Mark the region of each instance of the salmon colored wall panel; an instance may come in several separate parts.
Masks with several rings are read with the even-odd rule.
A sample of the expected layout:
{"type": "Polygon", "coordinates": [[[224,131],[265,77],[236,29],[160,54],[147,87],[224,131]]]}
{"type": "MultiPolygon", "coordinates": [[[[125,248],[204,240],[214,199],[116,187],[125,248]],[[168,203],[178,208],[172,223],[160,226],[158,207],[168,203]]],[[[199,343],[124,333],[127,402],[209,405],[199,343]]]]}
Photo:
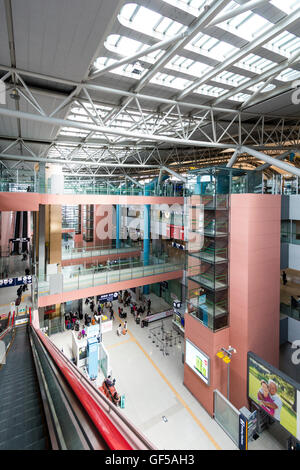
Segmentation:
{"type": "Polygon", "coordinates": [[[194,373],[190,367],[185,364],[184,369],[184,384],[199,401],[210,415],[213,415],[213,393],[216,388],[226,395],[227,385],[227,367],[225,363],[216,356],[221,347],[228,347],[229,335],[228,327],[215,333],[210,330],[206,327],[197,319],[190,315],[185,315],[185,338],[189,340],[210,358],[210,386],[206,385],[196,373],[194,373]]]}
{"type": "Polygon", "coordinates": [[[174,279],[180,279],[183,274],[183,270],[166,273],[129,280],[87,288],[71,291],[67,291],[60,294],[41,296],[38,299],[38,306],[43,307],[55,304],[84,298],[92,296],[104,294],[132,288],[133,287],[142,286],[174,279]]]}
{"type": "Polygon", "coordinates": [[[184,205],[184,197],[133,196],[121,196],[99,195],[81,195],[64,194],[60,195],[52,194],[44,194],[25,192],[20,193],[16,192],[12,193],[8,192],[4,192],[0,194],[0,211],[38,211],[39,204],[50,205],[69,205],[92,204],[118,204],[125,205],[130,204],[134,205],[157,204],[177,204],[184,205]]]}
{"type": "Polygon", "coordinates": [[[237,194],[231,196],[230,225],[230,261],[229,265],[230,295],[230,344],[237,349],[237,353],[233,356],[231,364],[231,380],[230,399],[237,408],[247,404],[247,352],[251,350],[273,365],[278,366],[279,344],[279,336],[280,284],[280,235],[281,197],[271,195],[237,194]]]}

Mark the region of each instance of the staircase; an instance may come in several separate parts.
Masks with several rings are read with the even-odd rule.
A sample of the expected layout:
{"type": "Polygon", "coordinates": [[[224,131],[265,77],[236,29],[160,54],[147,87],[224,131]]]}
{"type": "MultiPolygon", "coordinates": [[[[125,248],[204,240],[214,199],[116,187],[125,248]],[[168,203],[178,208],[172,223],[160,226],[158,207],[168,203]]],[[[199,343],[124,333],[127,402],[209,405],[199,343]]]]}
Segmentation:
{"type": "Polygon", "coordinates": [[[49,449],[49,442],[45,422],[43,410],[37,378],[26,325],[17,328],[15,337],[6,358],[6,362],[0,370],[0,450],[44,450],[49,449]]]}

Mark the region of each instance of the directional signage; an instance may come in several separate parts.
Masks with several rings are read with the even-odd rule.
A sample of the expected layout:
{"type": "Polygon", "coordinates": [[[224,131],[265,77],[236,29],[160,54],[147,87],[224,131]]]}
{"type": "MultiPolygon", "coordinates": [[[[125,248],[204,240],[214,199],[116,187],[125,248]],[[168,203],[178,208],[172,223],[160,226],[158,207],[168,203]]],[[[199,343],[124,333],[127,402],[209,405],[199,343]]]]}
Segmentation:
{"type": "Polygon", "coordinates": [[[25,284],[32,284],[32,276],[30,275],[28,276],[21,276],[16,278],[12,278],[4,279],[0,280],[0,288],[5,287],[10,287],[17,286],[25,284]]]}
{"type": "Polygon", "coordinates": [[[110,301],[108,302],[113,301],[118,299],[118,292],[113,292],[115,293],[111,293],[99,295],[97,297],[97,301],[103,302],[110,301]]]}

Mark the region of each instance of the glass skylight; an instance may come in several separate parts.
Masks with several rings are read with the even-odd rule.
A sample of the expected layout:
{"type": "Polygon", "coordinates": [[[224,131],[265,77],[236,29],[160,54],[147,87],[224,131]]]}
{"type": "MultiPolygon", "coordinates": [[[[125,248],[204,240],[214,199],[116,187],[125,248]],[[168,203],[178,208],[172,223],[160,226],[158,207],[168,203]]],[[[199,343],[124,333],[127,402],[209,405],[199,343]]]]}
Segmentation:
{"type": "MultiPolygon", "coordinates": [[[[112,52],[116,52],[124,57],[129,56],[144,50],[150,46],[139,41],[137,41],[127,37],[113,34],[114,35],[109,35],[104,44],[107,49],[112,52]]],[[[161,50],[157,50],[143,57],[143,61],[150,62],[148,63],[153,63],[165,52],[161,50]]]]}
{"type": "Polygon", "coordinates": [[[205,73],[212,69],[212,67],[205,64],[182,56],[176,55],[170,62],[166,64],[166,68],[183,73],[187,74],[193,77],[201,77],[205,73]]]}
{"type": "Polygon", "coordinates": [[[161,40],[166,37],[171,37],[186,30],[185,26],[152,10],[136,4],[125,4],[118,17],[121,24],[129,28],[142,33],[161,40]]]}
{"type": "Polygon", "coordinates": [[[297,0],[271,0],[273,1],[269,2],[279,9],[287,14],[288,14],[296,10],[299,6],[299,1],[297,0]]]}
{"type": "Polygon", "coordinates": [[[219,74],[215,77],[212,79],[215,81],[226,84],[236,87],[248,80],[248,78],[244,76],[235,73],[224,71],[223,72],[219,74]]]}
{"type": "Polygon", "coordinates": [[[187,87],[191,84],[191,81],[171,75],[164,73],[158,73],[152,78],[150,82],[156,84],[165,86],[173,88],[180,90],[182,90],[187,87]]]}
{"type": "Polygon", "coordinates": [[[169,4],[170,5],[180,9],[195,16],[196,17],[198,17],[203,8],[211,3],[211,1],[209,0],[163,0],[164,2],[169,4]]]}
{"type": "Polygon", "coordinates": [[[286,82],[292,81],[298,79],[300,76],[300,71],[289,68],[287,68],[279,74],[276,78],[276,79],[281,81],[286,82]]]}
{"type": "Polygon", "coordinates": [[[286,31],[285,31],[280,34],[264,45],[264,47],[281,55],[287,57],[289,57],[295,53],[300,50],[300,38],[286,31]]]}
{"type": "Polygon", "coordinates": [[[271,23],[261,16],[251,12],[252,11],[247,11],[230,19],[218,24],[218,27],[249,41],[253,40],[261,34],[268,28],[273,25],[271,23]]]}
{"type": "MultiPolygon", "coordinates": [[[[255,92],[263,86],[265,82],[259,82],[259,83],[248,88],[248,90],[255,92]]],[[[266,92],[270,91],[275,88],[276,88],[276,86],[272,84],[268,84],[265,88],[263,88],[262,92],[266,92]]]]}
{"type": "Polygon", "coordinates": [[[209,85],[202,85],[201,87],[197,88],[194,92],[201,95],[217,97],[221,96],[225,91],[223,88],[221,88],[209,85]]]}
{"type": "Polygon", "coordinates": [[[230,55],[234,53],[238,49],[233,46],[225,42],[202,33],[198,33],[196,37],[185,46],[185,49],[192,51],[217,60],[221,61],[225,59],[230,55]]]}
{"type": "Polygon", "coordinates": [[[249,94],[242,93],[238,93],[234,95],[229,98],[229,100],[243,102],[247,100],[250,96],[249,94]]]}
{"type": "Polygon", "coordinates": [[[273,66],[277,64],[276,63],[269,60],[261,57],[257,55],[251,53],[242,59],[238,62],[234,64],[236,66],[255,73],[261,73],[267,70],[273,66]]]}
{"type": "MultiPolygon", "coordinates": [[[[122,65],[111,71],[111,73],[126,76],[130,78],[136,79],[140,79],[147,71],[148,69],[142,67],[140,63],[138,62],[134,62],[136,63],[125,64],[127,65],[122,65]]],[[[94,66],[99,70],[100,70],[105,67],[113,64],[117,62],[116,60],[110,58],[104,57],[100,57],[95,61],[94,66]]]]}

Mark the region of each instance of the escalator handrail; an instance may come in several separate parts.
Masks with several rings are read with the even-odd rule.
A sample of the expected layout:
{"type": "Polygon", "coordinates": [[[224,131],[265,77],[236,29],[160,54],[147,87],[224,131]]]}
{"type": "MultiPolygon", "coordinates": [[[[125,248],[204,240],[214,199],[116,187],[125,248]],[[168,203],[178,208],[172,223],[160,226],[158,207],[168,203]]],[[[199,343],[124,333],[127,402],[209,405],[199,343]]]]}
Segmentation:
{"type": "MultiPolygon", "coordinates": [[[[81,382],[72,369],[74,367],[76,371],[80,373],[85,380],[86,379],[76,367],[66,358],[43,332],[32,325],[33,329],[58,367],[84,408],[110,449],[113,450],[134,450],[134,448],[122,434],[102,408],[95,398],[81,382]]],[[[145,444],[143,448],[154,448],[145,444]]],[[[87,382],[90,387],[95,388],[87,382]]],[[[112,408],[111,402],[110,407],[112,408]]]]}
{"type": "Polygon", "coordinates": [[[0,332],[0,342],[6,335],[7,334],[11,331],[13,327],[11,326],[7,327],[1,334],[0,332]]]}

